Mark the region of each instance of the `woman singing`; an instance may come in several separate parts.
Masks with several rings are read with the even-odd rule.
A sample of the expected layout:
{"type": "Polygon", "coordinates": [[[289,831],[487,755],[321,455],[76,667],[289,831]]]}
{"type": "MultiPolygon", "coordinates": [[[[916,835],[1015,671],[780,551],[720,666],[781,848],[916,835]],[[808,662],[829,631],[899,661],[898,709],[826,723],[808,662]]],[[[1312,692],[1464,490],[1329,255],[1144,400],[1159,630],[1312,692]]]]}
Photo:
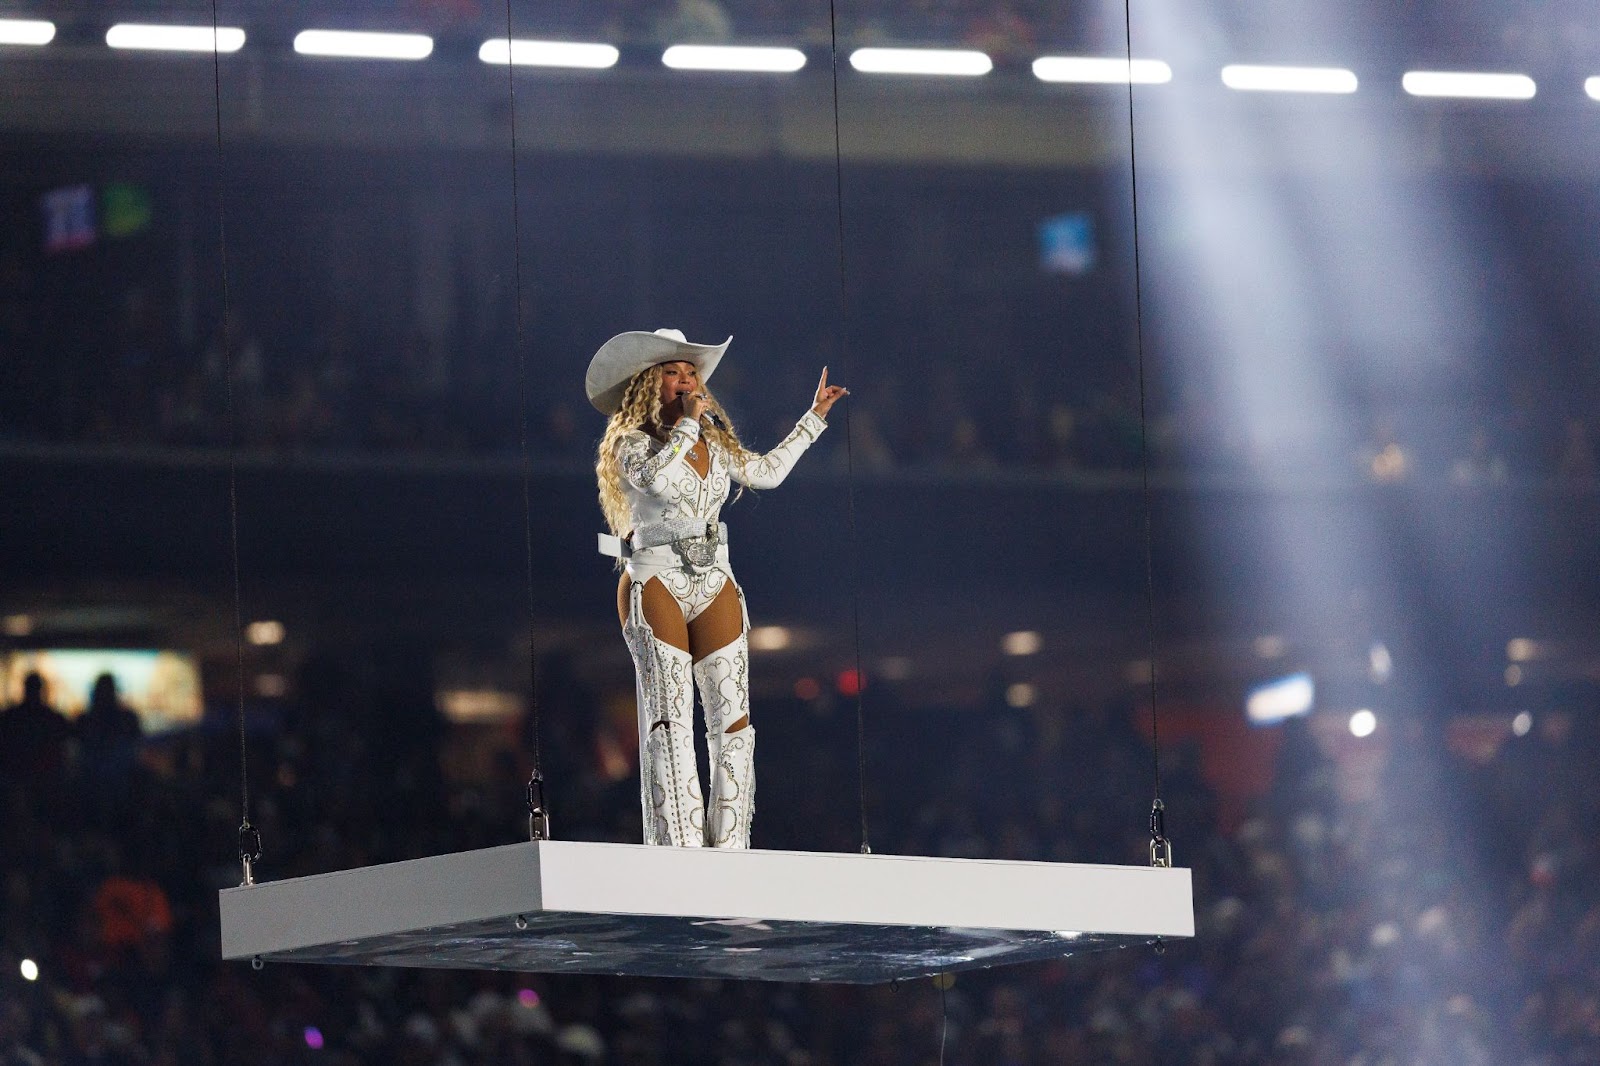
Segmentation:
{"type": "Polygon", "coordinates": [[[825,367],[812,406],[782,443],[763,456],[746,450],[707,384],[732,338],[719,345],[693,344],[677,330],[623,333],[606,342],[591,360],[585,381],[589,400],[610,419],[598,449],[596,468],[601,506],[612,536],[601,536],[601,552],[618,557],[623,569],[618,589],[618,614],[636,668],[645,844],[748,848],[753,807],[755,733],[749,713],[747,610],[729,564],[727,529],[718,516],[733,483],[756,489],[777,487],[826,426],[825,415],[848,390],[828,385],[825,367]],[[694,690],[698,689],[705,718],[711,770],[709,803],[702,797],[693,741],[694,690]]]}

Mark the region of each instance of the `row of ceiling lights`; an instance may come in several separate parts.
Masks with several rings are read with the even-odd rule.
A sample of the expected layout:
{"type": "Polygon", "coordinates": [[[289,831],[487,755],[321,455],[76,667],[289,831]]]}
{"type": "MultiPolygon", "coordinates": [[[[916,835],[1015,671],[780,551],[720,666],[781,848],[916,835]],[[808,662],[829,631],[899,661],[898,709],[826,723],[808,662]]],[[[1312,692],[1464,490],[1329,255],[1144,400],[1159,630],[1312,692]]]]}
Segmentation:
{"type": "MultiPolygon", "coordinates": [[[[993,60],[982,51],[920,48],[859,48],[849,55],[850,66],[863,73],[944,76],[981,76],[993,70],[993,60]]],[[[294,51],[304,55],[420,61],[433,53],[434,41],[428,35],[311,29],[294,38],[294,51]]],[[[1045,82],[1096,84],[1163,84],[1173,80],[1172,68],[1162,60],[1097,57],[1045,56],[1032,62],[1033,74],[1045,82]]],[[[1360,87],[1357,75],[1346,68],[1261,65],[1228,65],[1219,72],[1224,86],[1240,91],[1352,94],[1360,87]]],[[[120,49],[232,53],[242,49],[247,35],[242,28],[120,23],[107,30],[107,45],[120,49]]],[[[672,69],[788,73],[803,68],[807,56],[796,48],[676,44],[663,52],[662,62],[672,69]]],[[[478,54],[483,63],[605,70],[618,62],[621,52],[610,44],[496,39],[483,42],[478,54]]],[[[1525,74],[1452,71],[1406,71],[1401,86],[1410,96],[1526,100],[1537,94],[1536,82],[1525,74]]],[[[55,24],[40,20],[0,19],[0,44],[44,46],[55,38],[55,24]]],[[[1586,79],[1586,94],[1600,101],[1600,76],[1586,79]]]]}

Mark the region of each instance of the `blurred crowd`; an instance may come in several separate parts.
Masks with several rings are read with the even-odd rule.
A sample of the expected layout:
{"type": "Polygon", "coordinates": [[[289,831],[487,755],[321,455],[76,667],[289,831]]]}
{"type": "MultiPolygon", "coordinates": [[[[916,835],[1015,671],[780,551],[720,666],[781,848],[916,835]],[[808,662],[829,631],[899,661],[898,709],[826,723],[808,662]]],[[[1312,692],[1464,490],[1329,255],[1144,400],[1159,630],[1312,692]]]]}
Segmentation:
{"type": "MultiPolygon", "coordinates": [[[[983,322],[968,323],[970,335],[923,339],[916,323],[885,317],[845,364],[827,335],[798,344],[761,336],[751,342],[760,370],[730,360],[715,384],[747,442],[759,448],[781,439],[810,400],[817,369],[832,360],[851,386],[848,458],[842,433],[822,441],[836,466],[870,474],[896,470],[959,472],[1013,471],[1068,475],[1136,472],[1143,458],[1141,413],[1148,415],[1148,458],[1156,470],[1235,479],[1284,475],[1479,486],[1538,483],[1592,484],[1597,472],[1591,411],[1582,392],[1557,395],[1518,383],[1495,395],[1361,400],[1311,419],[1286,408],[1263,428],[1259,411],[1242,410],[1212,390],[1162,388],[1161,349],[1149,349],[1151,393],[1141,400],[1136,366],[1129,354],[1103,350],[1085,367],[1081,351],[1037,351],[1030,342],[1010,345],[1005,361],[983,366],[957,353],[983,347],[983,322]],[[1057,372],[1061,360],[1077,366],[1072,376],[1057,372]]],[[[77,444],[222,449],[230,440],[230,405],[241,448],[286,456],[357,453],[403,458],[506,458],[520,451],[519,381],[513,340],[496,334],[439,341],[413,329],[392,340],[367,333],[349,314],[333,313],[303,342],[258,329],[237,311],[228,342],[182,343],[170,308],[139,284],[80,318],[77,337],[43,343],[39,316],[20,274],[0,303],[0,445],[77,444]]],[[[531,331],[561,338],[562,349],[530,352],[529,446],[537,459],[576,465],[588,462],[603,425],[576,389],[588,354],[563,320],[531,331]]]]}
{"type": "MultiPolygon", "coordinates": [[[[1592,484],[1598,472],[1591,414],[1580,396],[1551,396],[1520,388],[1493,401],[1350,405],[1316,420],[1286,414],[1272,427],[1249,429],[1251,415],[1195,391],[1147,396],[1143,426],[1137,375],[1101,388],[1059,379],[1045,359],[1015,350],[1003,365],[975,370],[953,354],[935,354],[914,374],[902,369],[911,353],[896,353],[891,363],[858,357],[850,377],[849,456],[842,432],[825,437],[820,450],[839,468],[874,474],[899,470],[963,473],[998,471],[1064,475],[1134,473],[1145,457],[1158,472],[1238,480],[1289,475],[1435,485],[1592,484]]],[[[231,344],[232,390],[220,342],[190,351],[155,329],[136,299],[122,322],[75,367],[10,365],[10,389],[0,388],[0,444],[127,445],[220,450],[229,443],[231,402],[242,449],[284,456],[355,453],[405,459],[506,458],[520,453],[519,382],[508,344],[501,358],[453,359],[418,334],[391,350],[336,327],[305,351],[282,352],[242,323],[231,344]]],[[[715,384],[748,445],[763,449],[784,436],[809,401],[817,369],[838,353],[757,342],[764,367],[759,375],[731,362],[715,384]]],[[[589,461],[604,425],[577,393],[584,353],[534,354],[528,413],[530,449],[537,460],[578,466],[589,461]]]]}
{"type": "MultiPolygon", "coordinates": [[[[1084,1063],[1478,1064],[1552,1066],[1600,1061],[1600,891],[1596,887],[1600,798],[1585,784],[1600,747],[1600,718],[1592,705],[1507,741],[1488,759],[1452,755],[1438,739],[1441,723],[1401,722],[1385,740],[1386,761],[1366,790],[1351,790],[1318,734],[1299,721],[1284,728],[1271,792],[1230,813],[1205,781],[1193,747],[1168,745],[1161,766],[1178,862],[1193,869],[1198,936],[1158,954],[1145,948],[880,988],[513,974],[219,963],[214,890],[237,883],[238,760],[229,715],[196,731],[152,738],[55,719],[42,690],[19,705],[0,714],[0,1062],[10,1066],[359,1062],[452,1066],[529,1063],[727,1064],[1084,1063]]],[[[262,874],[274,878],[521,840],[527,724],[495,732],[472,773],[440,756],[460,743],[433,711],[426,669],[403,655],[316,657],[284,699],[252,710],[249,757],[254,815],[267,843],[262,874]]],[[[869,809],[876,852],[1143,864],[1151,753],[1131,707],[910,707],[869,689],[869,809]]],[[[855,851],[853,738],[826,697],[756,706],[764,727],[758,846],[855,851]]],[[[598,756],[602,701],[558,662],[546,664],[543,705],[545,766],[562,837],[636,841],[639,808],[632,766],[598,756]]]]}

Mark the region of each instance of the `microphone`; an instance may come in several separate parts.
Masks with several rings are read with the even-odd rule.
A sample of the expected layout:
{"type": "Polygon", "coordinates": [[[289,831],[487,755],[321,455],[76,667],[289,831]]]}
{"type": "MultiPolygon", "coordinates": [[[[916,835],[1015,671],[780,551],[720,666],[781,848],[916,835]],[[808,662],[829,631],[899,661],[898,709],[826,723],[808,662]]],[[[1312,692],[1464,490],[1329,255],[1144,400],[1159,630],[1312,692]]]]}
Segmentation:
{"type": "MultiPolygon", "coordinates": [[[[722,419],[715,411],[708,408],[704,413],[704,417],[715,427],[725,432],[727,431],[727,427],[725,423],[722,419]]],[[[708,399],[703,393],[696,393],[695,398],[705,401],[708,399]]]]}

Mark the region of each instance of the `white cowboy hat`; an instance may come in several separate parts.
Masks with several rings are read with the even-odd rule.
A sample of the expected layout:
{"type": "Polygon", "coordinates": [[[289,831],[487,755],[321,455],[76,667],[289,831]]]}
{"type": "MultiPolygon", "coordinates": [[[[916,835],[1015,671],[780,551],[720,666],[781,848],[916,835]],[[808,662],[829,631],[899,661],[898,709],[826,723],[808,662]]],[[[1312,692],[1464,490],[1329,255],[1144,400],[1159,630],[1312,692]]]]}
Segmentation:
{"type": "Polygon", "coordinates": [[[628,382],[640,371],[661,363],[683,361],[696,366],[702,383],[710,378],[732,340],[731,336],[719,345],[707,345],[688,342],[681,331],[673,329],[659,329],[653,332],[631,331],[616,335],[603,344],[591,360],[586,375],[586,391],[591,404],[602,413],[609,416],[619,408],[628,382]]]}

